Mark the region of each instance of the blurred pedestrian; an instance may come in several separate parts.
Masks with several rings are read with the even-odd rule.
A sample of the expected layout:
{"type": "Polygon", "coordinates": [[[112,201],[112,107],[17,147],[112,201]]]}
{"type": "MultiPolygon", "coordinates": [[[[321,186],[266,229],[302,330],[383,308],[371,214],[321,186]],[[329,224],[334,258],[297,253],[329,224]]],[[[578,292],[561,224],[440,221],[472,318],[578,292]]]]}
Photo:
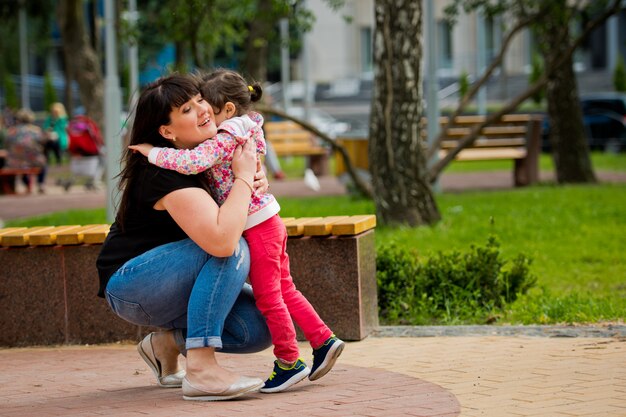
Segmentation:
{"type": "MultiPolygon", "coordinates": [[[[29,109],[22,109],[18,111],[15,117],[16,121],[15,125],[7,129],[5,143],[7,152],[6,165],[7,168],[42,168],[37,177],[38,189],[40,193],[45,193],[45,180],[47,164],[43,149],[45,138],[43,130],[34,124],[35,117],[33,112],[29,109]]],[[[22,177],[23,182],[30,191],[30,179],[28,174],[22,177]]]]}
{"type": "Polygon", "coordinates": [[[68,117],[64,105],[59,102],[51,103],[49,114],[45,120],[43,127],[46,137],[44,152],[49,164],[51,161],[51,154],[55,156],[57,165],[62,165],[62,158],[68,147],[68,136],[67,132],[68,122],[68,117]]]}
{"type": "Polygon", "coordinates": [[[70,157],[70,169],[71,177],[64,181],[60,182],[67,192],[78,177],[86,178],[85,187],[88,190],[94,190],[99,188],[102,183],[102,178],[104,167],[103,161],[104,149],[104,143],[101,131],[96,122],[88,116],[77,111],[77,113],[70,121],[67,128],[69,143],[68,150],[70,157]]]}

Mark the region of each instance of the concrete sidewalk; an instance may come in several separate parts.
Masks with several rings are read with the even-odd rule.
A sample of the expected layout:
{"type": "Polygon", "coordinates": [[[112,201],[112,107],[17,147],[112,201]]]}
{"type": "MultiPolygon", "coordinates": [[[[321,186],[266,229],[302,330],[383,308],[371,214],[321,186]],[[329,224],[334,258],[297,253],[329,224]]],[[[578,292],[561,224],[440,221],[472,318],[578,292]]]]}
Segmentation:
{"type": "MultiPolygon", "coordinates": [[[[133,344],[6,349],[0,349],[0,415],[8,417],[27,416],[258,416],[447,416],[626,416],[626,337],[560,337],[556,338],[517,336],[460,336],[456,337],[370,337],[362,341],[349,343],[333,371],[322,379],[313,383],[306,380],[287,392],[276,394],[253,394],[236,401],[205,403],[183,401],[180,389],[165,389],[157,387],[152,373],[138,355],[133,344]]],[[[221,364],[239,373],[265,378],[271,371],[272,355],[270,349],[261,353],[249,355],[218,355],[221,364]]],[[[308,360],[311,348],[301,343],[302,355],[308,360]]]]}

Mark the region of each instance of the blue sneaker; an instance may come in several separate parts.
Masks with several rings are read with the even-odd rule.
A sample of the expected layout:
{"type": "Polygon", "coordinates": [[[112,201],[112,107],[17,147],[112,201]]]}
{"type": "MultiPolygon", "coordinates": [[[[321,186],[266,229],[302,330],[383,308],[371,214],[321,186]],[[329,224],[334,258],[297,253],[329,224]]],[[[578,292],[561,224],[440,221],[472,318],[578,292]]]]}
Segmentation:
{"type": "Polygon", "coordinates": [[[274,368],[272,373],[269,378],[265,381],[265,385],[261,388],[260,392],[265,393],[274,393],[283,391],[299,382],[308,376],[310,372],[310,370],[302,360],[298,359],[295,364],[288,368],[286,368],[277,360],[274,361],[274,368]]]}
{"type": "Polygon", "coordinates": [[[345,346],[345,343],[333,334],[330,338],[325,341],[323,345],[318,348],[313,350],[313,364],[311,372],[309,376],[309,380],[313,381],[322,377],[332,369],[337,359],[341,354],[345,346]]]}

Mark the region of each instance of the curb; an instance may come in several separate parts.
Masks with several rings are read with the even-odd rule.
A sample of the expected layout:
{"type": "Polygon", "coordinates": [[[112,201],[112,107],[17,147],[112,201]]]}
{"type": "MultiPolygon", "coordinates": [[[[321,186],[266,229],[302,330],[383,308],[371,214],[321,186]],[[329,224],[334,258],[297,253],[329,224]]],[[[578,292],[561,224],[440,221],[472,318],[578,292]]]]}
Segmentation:
{"type": "Polygon", "coordinates": [[[371,337],[453,337],[457,336],[466,337],[506,336],[548,337],[552,338],[561,337],[573,338],[577,337],[600,338],[626,338],[626,325],[619,324],[595,325],[529,325],[499,326],[479,325],[457,326],[382,326],[372,331],[371,337]]]}

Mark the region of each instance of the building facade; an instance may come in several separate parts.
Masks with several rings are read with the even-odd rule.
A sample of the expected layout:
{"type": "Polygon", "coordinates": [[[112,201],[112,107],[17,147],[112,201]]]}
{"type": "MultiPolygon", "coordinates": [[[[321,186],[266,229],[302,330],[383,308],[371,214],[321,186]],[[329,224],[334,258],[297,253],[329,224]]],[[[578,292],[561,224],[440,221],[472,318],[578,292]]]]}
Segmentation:
{"type": "MultiPolygon", "coordinates": [[[[313,82],[320,83],[332,83],[341,80],[346,83],[351,79],[372,79],[372,38],[374,31],[374,0],[346,0],[344,7],[338,11],[332,11],[324,0],[308,0],[307,5],[316,17],[316,23],[308,35],[310,74],[313,82]]],[[[440,78],[455,78],[464,73],[472,75],[480,71],[482,57],[487,64],[498,51],[505,33],[502,28],[503,18],[487,19],[474,13],[460,15],[454,27],[445,20],[444,9],[452,0],[421,0],[433,2],[434,10],[438,74],[440,78]],[[482,40],[478,37],[483,34],[482,40]]],[[[576,70],[581,73],[612,73],[618,59],[626,58],[626,1],[624,7],[618,15],[611,17],[606,24],[598,28],[576,52],[575,59],[576,70]]],[[[529,30],[524,30],[515,37],[506,55],[503,70],[507,76],[525,76],[530,72],[532,59],[535,52],[533,39],[529,30]]],[[[424,33],[424,45],[428,44],[431,33],[424,33]]],[[[571,28],[573,32],[579,31],[581,22],[571,28]]]]}

